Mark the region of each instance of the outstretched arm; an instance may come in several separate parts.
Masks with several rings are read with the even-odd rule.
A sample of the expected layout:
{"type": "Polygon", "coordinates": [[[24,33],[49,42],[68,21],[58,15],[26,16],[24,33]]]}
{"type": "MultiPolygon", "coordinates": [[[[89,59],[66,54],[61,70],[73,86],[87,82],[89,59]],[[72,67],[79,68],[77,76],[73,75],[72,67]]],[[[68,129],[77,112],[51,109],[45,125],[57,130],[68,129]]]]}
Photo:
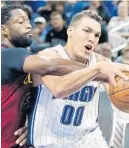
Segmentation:
{"type": "Polygon", "coordinates": [[[42,75],[42,76],[47,74],[56,75],[64,75],[73,71],[81,69],[86,67],[86,66],[80,63],[69,60],[61,59],[60,57],[58,58],[49,58],[49,55],[47,59],[47,57],[43,57],[41,58],[36,55],[31,55],[27,57],[24,62],[24,67],[23,65],[24,72],[28,73],[32,73],[32,74],[34,73],[42,75]]]}
{"type": "Polygon", "coordinates": [[[59,75],[63,75],[68,73],[74,70],[82,69],[86,66],[80,63],[65,59],[63,59],[59,56],[57,56],[57,53],[51,51],[51,53],[53,56],[50,55],[50,51],[43,51],[41,52],[43,53],[48,52],[46,53],[48,54],[43,56],[45,57],[41,58],[37,55],[31,55],[33,54],[26,49],[24,48],[11,48],[13,49],[2,50],[1,55],[2,53],[2,63],[3,67],[5,64],[12,70],[34,74],[34,73],[39,74],[43,76],[44,75],[49,74],[54,75],[52,74],[59,75]],[[9,60],[4,60],[7,59],[9,60]]]}
{"type": "Polygon", "coordinates": [[[79,70],[75,72],[68,74],[64,76],[50,76],[50,75],[43,77],[42,78],[43,83],[49,88],[56,97],[60,98],[65,97],[78,90],[85,85],[90,81],[96,78],[101,75],[106,77],[107,78],[115,85],[116,85],[115,78],[116,75],[118,75],[124,79],[128,79],[127,78],[122,72],[123,71],[129,71],[129,67],[128,65],[120,64],[116,64],[111,62],[107,62],[103,61],[105,62],[100,62],[97,64],[91,67],[85,68],[81,70],[79,70]]]}

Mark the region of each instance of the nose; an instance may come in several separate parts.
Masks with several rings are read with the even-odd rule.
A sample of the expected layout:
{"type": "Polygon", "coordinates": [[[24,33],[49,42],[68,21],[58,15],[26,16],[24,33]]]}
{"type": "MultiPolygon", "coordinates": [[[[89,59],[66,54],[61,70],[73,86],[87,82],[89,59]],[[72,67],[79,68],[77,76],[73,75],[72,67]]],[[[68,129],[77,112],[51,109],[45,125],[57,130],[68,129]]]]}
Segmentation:
{"type": "Polygon", "coordinates": [[[26,28],[29,30],[33,29],[32,28],[31,24],[29,23],[31,22],[26,22],[26,28]]]}
{"type": "Polygon", "coordinates": [[[93,43],[95,39],[95,35],[92,33],[90,33],[88,37],[88,41],[92,43],[93,43]]]}

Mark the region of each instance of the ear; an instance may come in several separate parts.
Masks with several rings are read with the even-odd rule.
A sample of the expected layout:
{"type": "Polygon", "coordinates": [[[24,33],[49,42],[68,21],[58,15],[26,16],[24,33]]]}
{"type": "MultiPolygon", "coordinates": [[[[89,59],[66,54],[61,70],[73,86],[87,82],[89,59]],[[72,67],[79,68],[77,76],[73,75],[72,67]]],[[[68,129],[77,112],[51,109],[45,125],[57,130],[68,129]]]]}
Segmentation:
{"type": "Polygon", "coordinates": [[[5,25],[1,25],[1,34],[5,37],[7,37],[9,33],[8,30],[7,26],[5,25]]]}
{"type": "Polygon", "coordinates": [[[69,26],[67,30],[67,33],[68,37],[72,37],[73,29],[73,27],[69,26]]]}

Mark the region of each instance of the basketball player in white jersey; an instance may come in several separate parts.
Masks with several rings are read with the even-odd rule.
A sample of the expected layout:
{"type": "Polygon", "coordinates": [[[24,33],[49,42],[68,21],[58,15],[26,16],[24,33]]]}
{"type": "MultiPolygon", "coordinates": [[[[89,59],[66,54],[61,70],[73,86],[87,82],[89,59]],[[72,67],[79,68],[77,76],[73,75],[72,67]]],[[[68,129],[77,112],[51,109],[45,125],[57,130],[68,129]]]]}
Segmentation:
{"type": "Polygon", "coordinates": [[[101,24],[100,26],[101,18],[94,12],[89,10],[78,13],[74,16],[71,22],[67,32],[68,36],[68,40],[65,48],[60,45],[55,47],[47,49],[47,50],[39,53],[40,57],[48,57],[54,58],[58,57],[75,61],[85,64],[86,68],[77,71],[63,76],[53,76],[47,75],[41,78],[40,76],[36,75],[33,76],[34,90],[32,111],[29,118],[29,128],[28,139],[27,143],[32,145],[38,148],[42,147],[49,148],[108,148],[108,145],[103,137],[98,123],[96,122],[98,114],[99,93],[98,90],[100,83],[99,81],[95,81],[95,78],[108,78],[115,86],[116,83],[113,76],[118,75],[126,80],[127,78],[121,71],[129,71],[129,66],[127,65],[111,63],[105,58],[93,52],[95,48],[98,43],[101,32],[101,24]]]}

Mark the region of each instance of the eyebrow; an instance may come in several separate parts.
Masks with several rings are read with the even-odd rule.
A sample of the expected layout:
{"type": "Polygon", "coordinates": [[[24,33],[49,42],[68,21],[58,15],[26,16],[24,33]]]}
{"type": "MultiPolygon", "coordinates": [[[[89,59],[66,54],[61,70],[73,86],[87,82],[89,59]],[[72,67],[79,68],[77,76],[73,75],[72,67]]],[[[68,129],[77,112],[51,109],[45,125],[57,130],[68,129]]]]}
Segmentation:
{"type": "Polygon", "coordinates": [[[84,26],[84,29],[87,28],[91,30],[92,31],[93,31],[98,34],[101,35],[101,32],[97,32],[91,28],[87,26],[84,26]]]}
{"type": "Polygon", "coordinates": [[[28,17],[20,16],[15,16],[17,17],[12,17],[14,21],[19,21],[19,19],[28,20],[30,19],[28,17]]]}
{"type": "Polygon", "coordinates": [[[19,18],[28,19],[30,18],[26,15],[13,16],[13,13],[11,12],[12,17],[11,15],[11,17],[15,19],[16,17],[16,19],[19,18]]]}
{"type": "Polygon", "coordinates": [[[20,15],[19,17],[18,15],[18,18],[29,19],[29,17],[28,16],[24,16],[20,15]]]}

